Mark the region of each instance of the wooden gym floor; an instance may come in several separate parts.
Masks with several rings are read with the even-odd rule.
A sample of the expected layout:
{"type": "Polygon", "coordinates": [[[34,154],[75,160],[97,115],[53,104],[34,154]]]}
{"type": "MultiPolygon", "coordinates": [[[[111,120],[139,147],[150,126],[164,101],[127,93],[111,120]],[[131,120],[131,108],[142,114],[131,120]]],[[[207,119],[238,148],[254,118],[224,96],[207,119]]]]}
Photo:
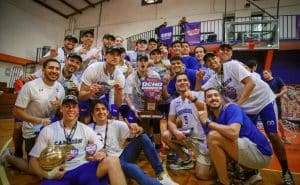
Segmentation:
{"type": "MultiPolygon", "coordinates": [[[[296,184],[300,184],[300,133],[298,130],[297,137],[292,139],[292,145],[285,145],[287,152],[290,169],[292,170],[293,174],[296,184]]],[[[10,185],[36,185],[40,184],[40,179],[34,176],[27,175],[15,169],[10,167],[10,168],[5,169],[6,174],[0,170],[0,177],[7,176],[10,185]]],[[[274,157],[271,165],[266,169],[261,170],[261,174],[264,180],[255,184],[257,185],[278,185],[282,184],[281,177],[280,167],[276,158],[274,157]]],[[[194,170],[180,170],[178,171],[168,170],[169,175],[177,182],[180,184],[189,185],[208,185],[212,183],[209,181],[201,181],[197,180],[194,176],[194,170]]],[[[0,119],[0,150],[12,135],[13,127],[13,119],[0,119]]],[[[149,163],[144,160],[140,160],[139,164],[147,173],[154,177],[154,173],[149,163]]],[[[132,185],[136,185],[136,183],[132,181],[130,184],[132,185]]],[[[11,142],[9,147],[14,147],[11,142]]]]}

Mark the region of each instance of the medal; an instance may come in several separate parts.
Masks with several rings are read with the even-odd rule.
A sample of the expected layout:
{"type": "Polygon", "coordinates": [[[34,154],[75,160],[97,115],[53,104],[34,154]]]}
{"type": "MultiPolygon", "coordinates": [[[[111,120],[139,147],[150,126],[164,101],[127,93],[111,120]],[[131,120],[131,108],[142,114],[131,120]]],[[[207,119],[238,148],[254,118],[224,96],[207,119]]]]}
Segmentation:
{"type": "Polygon", "coordinates": [[[68,154],[72,149],[73,148],[71,144],[66,144],[64,147],[65,150],[68,154]]]}

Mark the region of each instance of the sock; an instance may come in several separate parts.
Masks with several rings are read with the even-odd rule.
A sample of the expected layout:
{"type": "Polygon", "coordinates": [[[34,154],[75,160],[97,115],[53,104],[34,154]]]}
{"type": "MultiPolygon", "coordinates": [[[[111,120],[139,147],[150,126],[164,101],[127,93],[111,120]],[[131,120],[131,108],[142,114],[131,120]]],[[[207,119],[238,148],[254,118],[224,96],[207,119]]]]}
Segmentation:
{"type": "Polygon", "coordinates": [[[285,174],[288,170],[288,164],[287,160],[283,160],[279,161],[282,169],[282,173],[285,174]]]}

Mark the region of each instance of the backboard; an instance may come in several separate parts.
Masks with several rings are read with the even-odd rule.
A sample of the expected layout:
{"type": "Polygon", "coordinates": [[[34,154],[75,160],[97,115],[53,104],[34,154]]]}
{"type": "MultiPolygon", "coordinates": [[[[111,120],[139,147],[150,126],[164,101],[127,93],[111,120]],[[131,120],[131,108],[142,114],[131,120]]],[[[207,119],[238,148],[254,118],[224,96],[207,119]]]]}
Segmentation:
{"type": "Polygon", "coordinates": [[[262,50],[275,49],[279,49],[279,30],[278,19],[274,20],[260,20],[232,22],[225,22],[225,42],[232,45],[233,50],[262,50]]]}

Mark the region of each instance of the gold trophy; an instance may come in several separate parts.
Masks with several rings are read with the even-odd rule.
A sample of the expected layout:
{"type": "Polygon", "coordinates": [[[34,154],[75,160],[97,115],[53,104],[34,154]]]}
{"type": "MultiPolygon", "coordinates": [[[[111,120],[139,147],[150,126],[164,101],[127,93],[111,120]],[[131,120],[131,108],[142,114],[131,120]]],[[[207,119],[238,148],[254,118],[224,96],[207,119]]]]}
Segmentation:
{"type": "Polygon", "coordinates": [[[38,160],[40,164],[41,168],[47,171],[51,171],[52,169],[65,163],[66,159],[66,152],[64,148],[56,145],[51,145],[47,147],[42,151],[38,160]]]}

